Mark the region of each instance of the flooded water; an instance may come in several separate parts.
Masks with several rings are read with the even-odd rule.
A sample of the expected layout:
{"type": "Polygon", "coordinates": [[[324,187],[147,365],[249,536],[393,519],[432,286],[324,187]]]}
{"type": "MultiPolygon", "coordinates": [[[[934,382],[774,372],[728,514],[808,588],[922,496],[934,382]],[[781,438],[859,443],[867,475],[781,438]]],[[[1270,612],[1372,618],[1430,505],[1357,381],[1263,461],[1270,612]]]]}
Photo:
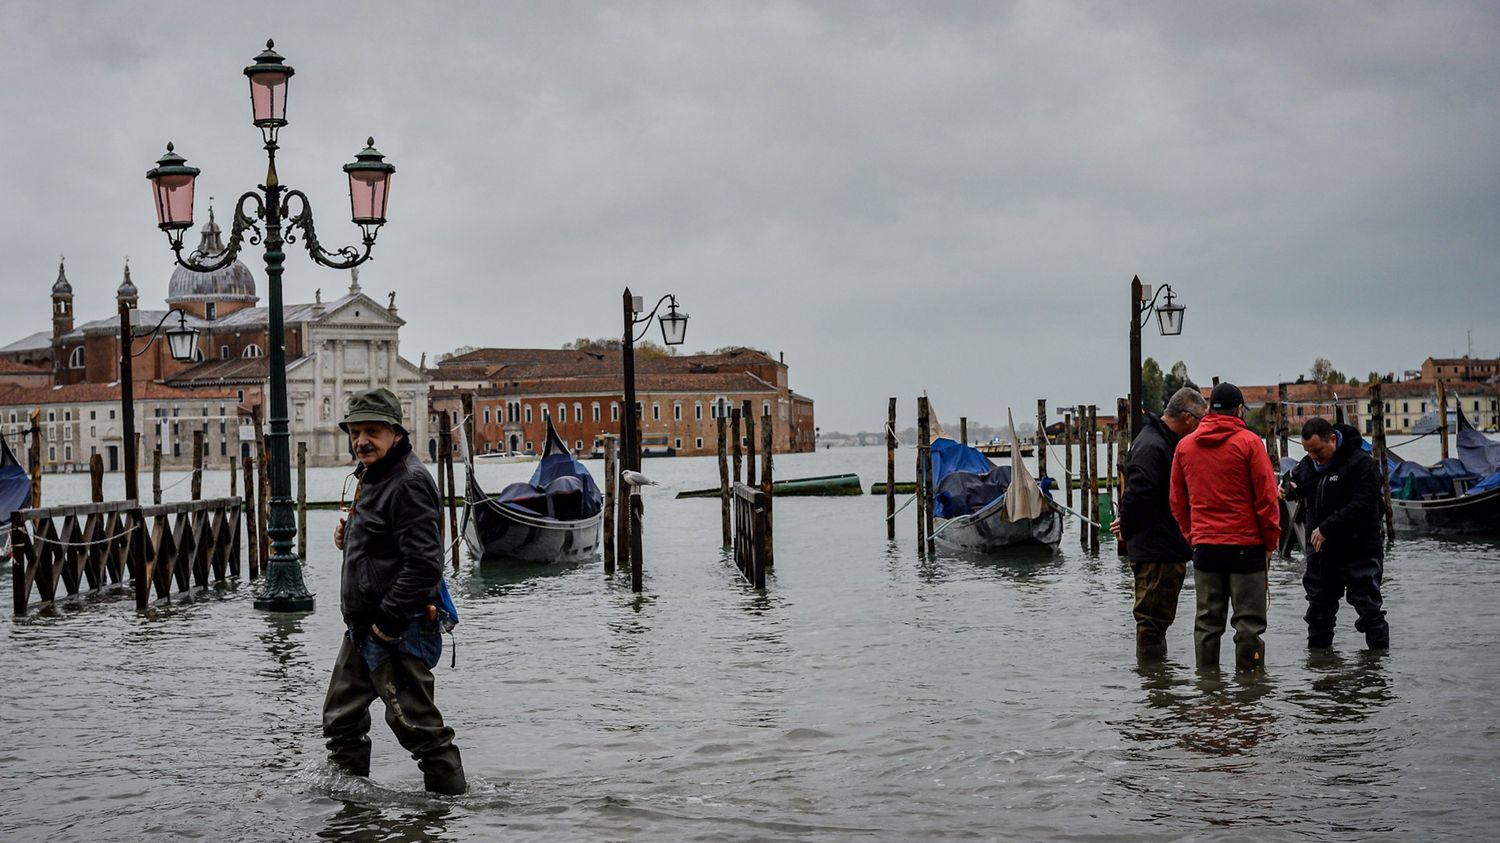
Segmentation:
{"type": "MultiPolygon", "coordinates": [[[[673,500],[670,493],[717,482],[710,459],[648,460],[645,472],[664,483],[646,496],[646,593],[633,596],[626,575],[607,580],[599,563],[558,569],[463,565],[452,581],[461,613],[456,667],[437,670],[439,704],[458,733],[474,792],[458,799],[427,798],[418,771],[376,715],[372,780],[341,777],[323,763],[318,714],[341,630],[337,606],[338,557],[329,540],[336,513],[310,512],[309,587],[319,595],[315,613],[283,617],[253,610],[249,582],[137,612],[124,594],[74,602],[3,625],[0,665],[7,679],[0,694],[0,840],[166,840],[1051,840],[1489,838],[1500,815],[1494,796],[1500,785],[1500,543],[1402,541],[1386,561],[1393,650],[1379,657],[1364,652],[1346,606],[1333,655],[1312,658],[1305,650],[1299,564],[1274,562],[1266,678],[1250,683],[1196,676],[1190,665],[1191,584],[1184,593],[1166,667],[1142,671],[1134,666],[1130,574],[1107,541],[1098,558],[1080,552],[1074,523],[1058,551],[989,558],[917,553],[911,509],[901,514],[896,541],[885,540],[883,497],[777,500],[776,567],[764,594],[746,588],[720,552],[717,500],[673,500]]],[[[867,484],[884,476],[883,449],[843,449],[777,459],[779,478],[856,471],[867,484]]],[[[47,503],[86,499],[87,477],[47,477],[47,503]]],[[[337,499],[343,471],[315,470],[310,498],[337,499]]],[[[483,466],[487,487],[527,476],[523,466],[483,466]]],[[[223,474],[208,477],[206,495],[227,490],[223,474]]]]}

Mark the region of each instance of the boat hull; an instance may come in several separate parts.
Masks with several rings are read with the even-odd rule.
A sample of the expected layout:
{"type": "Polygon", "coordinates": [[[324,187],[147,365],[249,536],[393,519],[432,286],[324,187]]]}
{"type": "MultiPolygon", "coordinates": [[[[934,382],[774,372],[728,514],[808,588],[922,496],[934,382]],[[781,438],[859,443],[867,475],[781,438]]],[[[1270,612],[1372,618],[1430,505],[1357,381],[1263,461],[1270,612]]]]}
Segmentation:
{"type": "Polygon", "coordinates": [[[602,514],[579,521],[544,523],[514,516],[504,508],[484,500],[469,505],[464,538],[472,557],[481,561],[505,560],[543,563],[560,562],[564,563],[585,561],[596,557],[600,548],[602,514]]]}
{"type": "Polygon", "coordinates": [[[1059,510],[1051,508],[1041,516],[1021,522],[1004,521],[1002,507],[990,512],[953,519],[934,518],[935,542],[951,549],[979,552],[989,552],[1015,546],[1036,545],[1056,546],[1061,540],[1063,529],[1063,517],[1059,510]]]}
{"type": "Polygon", "coordinates": [[[1391,500],[1393,526],[1398,533],[1429,535],[1465,535],[1500,536],[1500,487],[1476,495],[1426,500],[1391,500]]]}

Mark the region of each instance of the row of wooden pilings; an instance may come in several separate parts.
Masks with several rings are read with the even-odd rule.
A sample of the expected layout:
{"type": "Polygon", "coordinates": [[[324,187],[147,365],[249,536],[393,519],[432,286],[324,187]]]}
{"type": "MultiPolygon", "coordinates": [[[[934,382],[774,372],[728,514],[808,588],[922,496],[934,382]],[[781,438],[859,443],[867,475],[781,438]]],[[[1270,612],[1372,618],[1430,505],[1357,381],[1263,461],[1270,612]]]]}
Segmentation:
{"type": "MultiPolygon", "coordinates": [[[[1096,554],[1100,548],[1101,531],[1107,527],[1102,516],[1101,498],[1105,496],[1116,502],[1123,489],[1123,464],[1128,445],[1126,427],[1117,421],[1111,433],[1100,432],[1097,405],[1077,405],[1063,415],[1061,446],[1064,460],[1062,490],[1067,510],[1080,518],[1080,544],[1085,549],[1096,554]],[[1078,471],[1073,467],[1075,445],[1078,451],[1078,471]],[[1074,485],[1078,487],[1078,506],[1074,507],[1074,485]]],[[[933,430],[930,407],[926,396],[917,397],[917,437],[915,501],[917,508],[917,546],[929,552],[935,550],[933,515],[934,493],[931,456],[933,430]]],[[[888,416],[886,425],[887,475],[885,485],[887,539],[896,538],[896,503],[897,397],[888,398],[888,416]]],[[[1036,433],[1035,445],[1038,477],[1048,477],[1048,450],[1052,443],[1048,434],[1048,413],[1046,400],[1037,400],[1036,433]]],[[[960,441],[968,445],[967,417],[960,417],[960,441]]],[[[1117,420],[1127,418],[1127,401],[1117,399],[1117,420]]],[[[1022,448],[1023,442],[1012,442],[1011,448],[1022,448]]]]}

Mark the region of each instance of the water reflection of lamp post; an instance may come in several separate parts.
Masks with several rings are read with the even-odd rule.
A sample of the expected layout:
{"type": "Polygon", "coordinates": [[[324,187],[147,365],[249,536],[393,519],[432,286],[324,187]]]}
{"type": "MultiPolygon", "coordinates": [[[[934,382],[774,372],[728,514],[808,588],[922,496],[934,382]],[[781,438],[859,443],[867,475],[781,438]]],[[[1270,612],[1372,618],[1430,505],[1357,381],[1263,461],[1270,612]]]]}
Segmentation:
{"type": "MultiPolygon", "coordinates": [[[[659,317],[664,343],[668,346],[683,345],[688,319],[688,314],[678,313],[675,295],[665,294],[645,317],[636,317],[643,309],[643,299],[632,295],[628,287],[623,294],[623,327],[622,348],[624,407],[621,435],[623,450],[622,470],[641,471],[641,445],[637,432],[636,396],[633,345],[639,338],[635,333],[636,325],[646,325],[640,336],[645,334],[662,304],[670,300],[669,311],[659,317]]],[[[633,489],[629,519],[624,524],[629,540],[621,543],[622,549],[628,549],[633,591],[642,591],[640,517],[638,490],[633,489]]]]}
{"type": "Polygon", "coordinates": [[[122,296],[118,303],[120,323],[120,378],[126,499],[139,501],[138,474],[133,386],[133,358],[143,354],[153,345],[159,333],[165,333],[170,355],[174,361],[187,362],[192,361],[197,345],[198,330],[187,325],[185,312],[176,308],[167,311],[151,330],[143,334],[136,334],[132,326],[132,314],[137,312],[130,304],[130,300],[122,296]],[[167,319],[175,313],[179,318],[178,324],[161,331],[167,319]],[[148,338],[147,343],[138,351],[133,349],[135,339],[148,338]]]}
{"type": "Polygon", "coordinates": [[[183,257],[182,236],[192,223],[194,181],[199,172],[173,151],[172,144],[147,176],[152,183],[159,226],[167,235],[178,264],[196,272],[212,272],[235,261],[248,229],[251,246],[263,241],[268,287],[271,494],[268,530],[272,548],[263,591],[254,606],[273,611],[311,611],[314,597],[306,590],[294,545],[296,526],[291,498],[289,442],[282,292],[283,244],[294,243],[297,228],[312,261],[331,268],[349,270],[368,259],[380,227],[385,223],[390,181],[394,169],[373,146],[373,138],[343,170],[348,174],[352,220],[362,231],[362,249],[348,245],[330,253],[318,243],[309,200],[300,190],[287,189],[279,182],[275,165],[279,129],[286,125],[287,84],[294,71],[267,41],[266,48],[244,71],[249,80],[254,124],[261,130],[269,165],[264,184],[241,195],[235,205],[234,221],[227,247],[219,256],[195,252],[183,257]]]}
{"type": "Polygon", "coordinates": [[[1142,384],[1141,329],[1149,313],[1154,309],[1157,315],[1160,334],[1164,336],[1178,336],[1181,332],[1186,307],[1174,303],[1174,292],[1170,285],[1163,285],[1153,296],[1150,284],[1144,286],[1137,275],[1131,282],[1130,359],[1130,409],[1129,432],[1131,441],[1140,430],[1143,422],[1142,413],[1142,384]],[[1164,293],[1166,297],[1164,304],[1156,305],[1156,298],[1164,293]]]}

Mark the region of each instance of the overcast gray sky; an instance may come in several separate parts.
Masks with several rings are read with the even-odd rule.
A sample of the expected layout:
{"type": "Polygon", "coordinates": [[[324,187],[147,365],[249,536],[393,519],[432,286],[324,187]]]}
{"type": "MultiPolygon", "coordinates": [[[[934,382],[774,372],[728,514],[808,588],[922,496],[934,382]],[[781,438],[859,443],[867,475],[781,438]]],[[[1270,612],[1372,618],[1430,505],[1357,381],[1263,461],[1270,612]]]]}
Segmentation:
{"type": "MultiPolygon", "coordinates": [[[[1428,354],[1457,354],[1500,355],[1500,4],[1476,3],[436,3],[97,3],[0,1],[0,111],[5,121],[0,236],[8,342],[49,325],[48,291],[64,252],[80,319],[108,316],[126,254],[145,302],[162,299],[172,264],[143,177],[170,139],[200,169],[198,222],[213,194],[224,221],[232,198],[262,180],[265,165],[241,72],[270,36],[294,68],[279,165],[283,182],[311,196],[325,245],[355,241],[341,168],[371,135],[396,168],[389,222],[360,280],[370,293],[397,292],[409,360],[467,345],[556,346],[577,336],[619,335],[619,291],[677,294],[690,319],[689,351],[740,343],[785,352],[794,388],[814,397],[822,429],[879,429],[891,394],[907,422],[924,387],[944,416],[999,422],[1008,406],[1030,419],[1037,399],[1108,406],[1126,391],[1129,280],[1172,284],[1188,309],[1182,337],[1145,336],[1145,355],[1246,384],[1294,378],[1321,355],[1348,373],[1412,369],[1428,354]]],[[[298,247],[288,259],[287,301],[346,288],[347,275],[314,266],[298,247]]],[[[259,255],[246,260],[266,292],[259,255]]]]}

